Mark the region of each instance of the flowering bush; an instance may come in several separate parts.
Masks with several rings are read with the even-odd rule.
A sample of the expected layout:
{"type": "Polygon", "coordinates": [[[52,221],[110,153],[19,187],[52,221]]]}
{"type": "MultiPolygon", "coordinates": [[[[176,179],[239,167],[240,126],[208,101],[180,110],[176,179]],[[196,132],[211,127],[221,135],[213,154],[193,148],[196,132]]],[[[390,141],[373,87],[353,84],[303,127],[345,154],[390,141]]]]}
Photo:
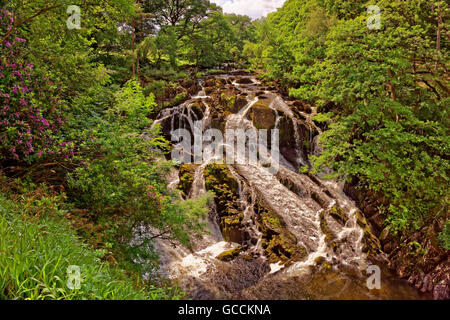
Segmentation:
{"type": "MultiPolygon", "coordinates": [[[[73,143],[58,140],[56,135],[63,124],[62,116],[58,109],[61,104],[55,92],[59,89],[47,77],[40,75],[32,64],[27,63],[24,52],[26,40],[17,36],[14,31],[9,37],[0,43],[0,160],[15,159],[29,162],[44,155],[58,154],[68,158],[73,151],[73,143]]],[[[6,10],[2,10],[0,14],[0,29],[3,34],[10,30],[14,21],[14,16],[6,10]]]]}

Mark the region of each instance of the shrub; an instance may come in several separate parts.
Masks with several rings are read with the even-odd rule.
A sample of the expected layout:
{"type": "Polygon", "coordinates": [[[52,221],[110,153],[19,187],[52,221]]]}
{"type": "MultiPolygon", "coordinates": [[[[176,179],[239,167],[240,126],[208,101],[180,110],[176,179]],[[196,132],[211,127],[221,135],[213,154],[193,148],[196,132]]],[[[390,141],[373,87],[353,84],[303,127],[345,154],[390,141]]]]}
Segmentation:
{"type": "Polygon", "coordinates": [[[175,238],[188,245],[190,232],[197,234],[202,231],[203,224],[198,221],[208,213],[207,205],[208,197],[196,201],[182,202],[179,197],[168,189],[165,177],[174,165],[164,159],[163,151],[168,150],[168,142],[161,137],[159,127],[150,128],[151,122],[146,116],[152,112],[155,105],[153,95],[145,97],[138,82],[132,79],[116,95],[116,105],[105,112],[104,118],[100,118],[98,125],[90,140],[81,145],[87,154],[80,159],[84,164],[69,175],[70,194],[78,207],[89,209],[92,214],[98,217],[112,215],[121,216],[120,222],[122,231],[129,235],[134,226],[145,224],[150,224],[158,228],[166,237],[175,238]]]}
{"type": "MultiPolygon", "coordinates": [[[[162,290],[153,287],[147,288],[134,286],[133,281],[120,270],[100,261],[105,252],[101,250],[96,251],[84,244],[79,240],[61,211],[56,215],[41,211],[40,216],[32,215],[34,209],[29,210],[29,215],[21,215],[19,206],[0,193],[0,299],[31,299],[35,300],[50,299],[163,299],[167,298],[162,290]],[[67,286],[68,276],[67,272],[70,265],[79,266],[81,271],[81,288],[72,290],[67,286]]],[[[46,200],[52,202],[50,198],[46,200]]]]}
{"type": "Polygon", "coordinates": [[[450,250],[450,220],[447,220],[445,223],[443,231],[439,234],[439,240],[441,243],[443,248],[447,249],[445,250],[450,250]]]}
{"type": "MultiPolygon", "coordinates": [[[[0,44],[0,139],[2,143],[0,147],[0,160],[6,160],[10,159],[31,161],[35,158],[48,154],[62,153],[66,157],[72,155],[73,144],[65,141],[59,140],[56,135],[63,123],[62,114],[58,111],[61,107],[57,94],[58,87],[45,76],[39,73],[34,66],[28,63],[23,53],[26,40],[18,37],[14,33],[0,44]]],[[[14,18],[7,10],[0,12],[0,26],[8,28],[14,23],[14,18]]]]}

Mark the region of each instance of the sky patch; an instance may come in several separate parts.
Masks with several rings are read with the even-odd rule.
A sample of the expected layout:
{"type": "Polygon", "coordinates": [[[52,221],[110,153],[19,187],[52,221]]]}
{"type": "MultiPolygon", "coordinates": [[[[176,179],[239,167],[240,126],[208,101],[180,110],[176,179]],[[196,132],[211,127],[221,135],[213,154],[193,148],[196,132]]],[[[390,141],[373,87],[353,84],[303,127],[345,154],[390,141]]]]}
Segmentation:
{"type": "Polygon", "coordinates": [[[210,1],[219,5],[224,9],[224,13],[234,13],[242,15],[247,15],[253,18],[253,19],[257,19],[267,15],[267,14],[275,11],[282,6],[285,0],[210,0],[210,1]]]}

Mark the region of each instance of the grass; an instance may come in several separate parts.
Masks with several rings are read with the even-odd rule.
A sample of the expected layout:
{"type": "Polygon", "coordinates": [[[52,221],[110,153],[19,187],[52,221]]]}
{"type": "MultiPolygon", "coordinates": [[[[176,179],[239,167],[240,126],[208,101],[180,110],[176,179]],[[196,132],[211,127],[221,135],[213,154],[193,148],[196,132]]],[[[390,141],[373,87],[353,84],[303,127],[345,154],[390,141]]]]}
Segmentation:
{"type": "Polygon", "coordinates": [[[220,74],[224,73],[224,71],[219,69],[210,69],[206,72],[210,75],[220,74]]]}
{"type": "Polygon", "coordinates": [[[52,299],[79,300],[84,299],[139,300],[166,299],[165,291],[155,287],[143,286],[141,281],[133,280],[121,270],[100,260],[105,253],[101,250],[94,250],[79,239],[67,220],[62,214],[58,215],[41,213],[35,216],[23,214],[20,207],[0,192],[0,299],[16,299],[37,300],[52,299]],[[71,275],[67,274],[69,266],[79,266],[81,273],[79,289],[69,289],[68,282],[71,275]]]}

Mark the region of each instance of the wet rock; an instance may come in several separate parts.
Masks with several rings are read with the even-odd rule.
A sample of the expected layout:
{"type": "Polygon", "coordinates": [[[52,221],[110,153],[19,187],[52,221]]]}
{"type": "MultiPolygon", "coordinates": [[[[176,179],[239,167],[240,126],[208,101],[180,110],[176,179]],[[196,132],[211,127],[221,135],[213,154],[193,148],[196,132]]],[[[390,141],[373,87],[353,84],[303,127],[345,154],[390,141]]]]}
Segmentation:
{"type": "Polygon", "coordinates": [[[235,103],[234,109],[239,111],[240,110],[247,105],[248,102],[246,98],[244,97],[237,97],[235,103]]]}
{"type": "Polygon", "coordinates": [[[186,89],[190,96],[194,96],[195,95],[200,91],[201,91],[201,87],[197,81],[190,80],[183,83],[182,82],[182,86],[186,89]]]}
{"type": "Polygon", "coordinates": [[[328,212],[329,215],[337,221],[343,226],[347,223],[348,219],[343,209],[338,206],[333,206],[328,212]]]}
{"type": "Polygon", "coordinates": [[[292,103],[294,113],[299,111],[302,112],[309,114],[313,113],[312,112],[312,109],[310,105],[309,105],[305,102],[297,100],[292,103]]]}
{"type": "Polygon", "coordinates": [[[317,193],[313,191],[312,190],[311,195],[312,199],[316,202],[323,208],[327,208],[329,204],[329,201],[317,193]]]}
{"type": "Polygon", "coordinates": [[[210,164],[205,169],[205,186],[208,191],[213,191],[215,195],[214,199],[219,217],[219,222],[224,239],[229,242],[242,243],[244,239],[244,235],[242,223],[243,221],[243,212],[240,207],[239,200],[239,185],[225,164],[210,164]]]}
{"type": "Polygon", "coordinates": [[[268,102],[264,101],[259,101],[253,105],[251,110],[250,117],[254,125],[258,129],[263,129],[270,130],[275,127],[276,115],[276,111],[269,108],[268,102]]]}
{"type": "MultiPolygon", "coordinates": [[[[388,254],[388,267],[396,273],[401,278],[406,279],[423,292],[428,292],[432,293],[434,299],[449,299],[450,295],[450,264],[449,251],[442,248],[437,240],[438,235],[442,229],[442,224],[445,218],[436,218],[423,226],[420,230],[413,233],[400,233],[394,234],[386,229],[382,228],[384,217],[372,209],[382,205],[388,207],[388,202],[380,195],[359,186],[357,179],[353,178],[351,181],[346,183],[344,189],[345,193],[356,202],[359,207],[363,209],[359,214],[358,220],[360,225],[364,225],[368,223],[373,226],[373,230],[379,234],[383,250],[388,254]],[[413,241],[416,245],[410,245],[413,241]]],[[[365,249],[370,245],[366,244],[365,249]]]]}
{"type": "Polygon", "coordinates": [[[285,158],[295,167],[299,167],[299,163],[298,160],[299,156],[312,153],[314,146],[310,143],[318,133],[314,127],[311,127],[302,121],[294,120],[286,116],[281,116],[278,127],[280,134],[280,151],[285,158]]]}
{"type": "Polygon", "coordinates": [[[207,87],[214,87],[216,86],[216,82],[215,78],[209,78],[211,79],[207,79],[204,84],[205,89],[207,87]]]}
{"type": "Polygon", "coordinates": [[[261,199],[255,203],[255,212],[259,215],[258,223],[263,234],[262,243],[264,250],[264,252],[270,263],[275,263],[280,262],[286,265],[289,265],[294,262],[304,260],[307,255],[307,251],[302,245],[298,244],[296,237],[288,230],[285,223],[281,217],[272,211],[270,211],[261,199]]]}
{"type": "Polygon", "coordinates": [[[192,112],[194,113],[197,119],[198,120],[199,120],[203,118],[206,107],[205,106],[201,101],[198,101],[194,103],[193,104],[191,107],[192,112]]]}
{"type": "Polygon", "coordinates": [[[184,197],[187,197],[189,194],[193,184],[195,171],[198,166],[199,165],[191,164],[185,164],[180,167],[179,173],[179,177],[180,181],[178,187],[178,188],[182,193],[184,197]]]}
{"type": "Polygon", "coordinates": [[[320,215],[320,227],[322,231],[325,235],[325,240],[327,244],[331,249],[336,250],[337,246],[336,239],[337,239],[337,235],[332,231],[326,219],[328,212],[324,210],[323,210],[320,215]]]}
{"type": "Polygon", "coordinates": [[[226,262],[229,262],[233,260],[239,256],[240,254],[246,250],[247,250],[248,246],[241,246],[241,247],[226,251],[217,256],[216,259],[226,262]]]}
{"type": "Polygon", "coordinates": [[[260,258],[254,259],[244,259],[242,255],[229,262],[219,262],[214,269],[208,270],[207,281],[204,283],[194,283],[194,289],[189,290],[190,297],[197,300],[204,299],[212,300],[213,299],[243,299],[242,292],[258,283],[267,275],[270,270],[270,268],[264,260],[260,258]]]}
{"type": "Polygon", "coordinates": [[[450,289],[449,280],[447,276],[447,279],[444,279],[442,280],[434,286],[433,291],[433,298],[436,300],[449,300],[450,298],[450,289]]]}
{"type": "Polygon", "coordinates": [[[238,78],[235,82],[239,84],[253,84],[253,82],[250,78],[246,77],[242,78],[238,78]]]}
{"type": "Polygon", "coordinates": [[[367,254],[368,258],[374,261],[379,260],[383,260],[382,253],[381,244],[379,240],[374,234],[371,227],[367,222],[367,221],[361,212],[357,211],[355,214],[356,216],[358,225],[363,229],[364,234],[363,239],[364,243],[363,252],[367,254]]]}
{"type": "Polygon", "coordinates": [[[224,86],[228,84],[230,84],[223,78],[217,78],[216,81],[216,86],[221,87],[219,86],[224,86]]]}
{"type": "Polygon", "coordinates": [[[217,90],[216,89],[215,87],[205,87],[204,90],[206,95],[210,95],[217,90]]]}
{"type": "Polygon", "coordinates": [[[303,198],[309,196],[309,191],[301,187],[291,179],[290,178],[283,175],[279,172],[277,174],[277,179],[287,188],[294,193],[303,198]]]}

